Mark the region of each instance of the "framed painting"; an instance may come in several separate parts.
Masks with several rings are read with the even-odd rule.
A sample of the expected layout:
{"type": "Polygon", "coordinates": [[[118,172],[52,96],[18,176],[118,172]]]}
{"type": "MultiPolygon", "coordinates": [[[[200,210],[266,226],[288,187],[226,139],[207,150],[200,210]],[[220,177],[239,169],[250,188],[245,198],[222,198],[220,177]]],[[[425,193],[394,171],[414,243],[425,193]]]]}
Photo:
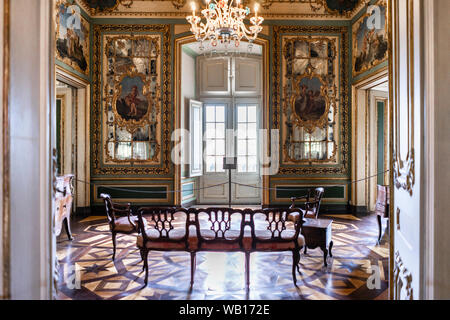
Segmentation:
{"type": "Polygon", "coordinates": [[[353,39],[353,60],[352,62],[353,76],[356,76],[373,68],[374,67],[387,60],[388,54],[388,44],[386,18],[387,7],[385,0],[381,0],[375,4],[377,9],[374,10],[370,13],[368,12],[359,18],[352,27],[353,39]],[[379,17],[375,16],[379,14],[379,17]]]}
{"type": "Polygon", "coordinates": [[[80,7],[74,3],[72,4],[63,0],[58,0],[56,6],[56,58],[77,71],[85,75],[89,75],[89,24],[85,18],[81,14],[80,7]]]}

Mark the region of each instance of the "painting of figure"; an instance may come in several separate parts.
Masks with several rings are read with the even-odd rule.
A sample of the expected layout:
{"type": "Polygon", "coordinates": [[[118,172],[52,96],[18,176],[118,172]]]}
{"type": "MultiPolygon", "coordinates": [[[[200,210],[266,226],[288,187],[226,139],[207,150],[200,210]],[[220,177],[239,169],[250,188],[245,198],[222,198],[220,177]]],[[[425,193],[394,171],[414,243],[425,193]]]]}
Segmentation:
{"type": "MultiPolygon", "coordinates": [[[[388,43],[386,29],[386,5],[378,5],[380,14],[380,24],[377,26],[374,22],[375,20],[371,18],[369,14],[363,16],[353,25],[353,48],[354,52],[353,65],[353,76],[357,75],[374,67],[387,59],[388,49],[388,43]]],[[[371,14],[377,14],[376,10],[371,14]]]]}
{"type": "Polygon", "coordinates": [[[299,84],[299,93],[295,100],[294,105],[294,110],[297,116],[303,121],[317,121],[323,116],[326,111],[326,101],[324,95],[323,97],[322,83],[319,78],[315,77],[310,78],[306,77],[301,80],[299,84]]]}
{"type": "Polygon", "coordinates": [[[88,76],[89,70],[88,60],[89,58],[89,23],[82,17],[80,9],[76,4],[71,4],[66,1],[59,1],[57,4],[57,10],[56,23],[57,27],[56,40],[56,54],[58,59],[78,71],[88,76]]]}
{"type": "Polygon", "coordinates": [[[142,119],[147,113],[150,103],[147,96],[143,92],[144,88],[144,84],[142,78],[138,76],[130,77],[132,76],[125,76],[120,84],[121,90],[121,95],[117,98],[116,105],[116,109],[118,114],[126,121],[130,120],[134,120],[138,121],[142,119]]]}

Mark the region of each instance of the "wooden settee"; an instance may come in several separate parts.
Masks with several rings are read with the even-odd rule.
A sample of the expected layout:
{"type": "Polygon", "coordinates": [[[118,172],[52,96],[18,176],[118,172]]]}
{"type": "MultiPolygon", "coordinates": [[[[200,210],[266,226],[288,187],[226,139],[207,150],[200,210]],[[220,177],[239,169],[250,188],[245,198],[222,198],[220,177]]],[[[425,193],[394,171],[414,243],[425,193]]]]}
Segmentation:
{"type": "Polygon", "coordinates": [[[296,286],[296,270],[299,271],[300,251],[306,242],[300,230],[304,219],[299,219],[295,223],[288,220],[288,216],[293,213],[304,215],[300,209],[250,209],[210,208],[203,209],[193,208],[188,209],[167,207],[163,208],[146,207],[138,209],[138,222],[140,233],[137,238],[137,244],[144,262],[145,276],[144,281],[147,285],[148,277],[148,255],[150,250],[163,251],[185,251],[191,254],[191,277],[190,286],[193,287],[196,264],[196,253],[200,251],[207,251],[228,252],[237,251],[245,253],[245,272],[246,288],[248,289],[250,282],[250,253],[257,251],[291,251],[293,259],[292,264],[292,278],[296,286]]]}

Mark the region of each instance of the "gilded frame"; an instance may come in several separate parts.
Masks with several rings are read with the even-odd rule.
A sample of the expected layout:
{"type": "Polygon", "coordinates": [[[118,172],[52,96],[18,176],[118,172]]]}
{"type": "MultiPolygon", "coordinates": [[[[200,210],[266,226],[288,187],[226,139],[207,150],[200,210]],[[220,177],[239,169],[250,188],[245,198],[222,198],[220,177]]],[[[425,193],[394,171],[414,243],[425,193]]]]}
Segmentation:
{"type": "Polygon", "coordinates": [[[93,76],[92,95],[93,99],[92,110],[92,171],[93,175],[167,175],[171,173],[173,169],[170,159],[171,147],[170,133],[172,128],[172,114],[171,110],[172,98],[172,77],[171,40],[170,25],[159,24],[151,25],[134,24],[128,25],[101,24],[103,25],[94,25],[93,58],[93,76]],[[161,129],[162,135],[160,148],[158,151],[160,162],[159,166],[153,164],[143,165],[141,160],[132,160],[139,164],[135,166],[130,166],[131,160],[124,161],[127,165],[120,162],[112,164],[103,162],[103,153],[106,143],[103,146],[102,112],[103,114],[102,79],[103,75],[101,71],[102,69],[103,53],[102,36],[106,33],[114,32],[143,33],[156,33],[161,34],[162,40],[162,50],[161,61],[162,67],[161,82],[163,95],[161,101],[161,129]]]}
{"type": "Polygon", "coordinates": [[[278,175],[309,175],[316,174],[325,175],[329,174],[338,175],[345,175],[349,174],[349,96],[348,92],[349,88],[348,80],[349,78],[349,33],[347,26],[274,26],[272,36],[273,53],[272,90],[273,101],[272,106],[272,118],[271,129],[280,129],[282,113],[282,107],[283,100],[281,87],[282,63],[282,45],[281,41],[284,34],[291,34],[299,33],[306,35],[318,36],[326,34],[340,37],[339,53],[340,59],[339,67],[340,85],[339,111],[340,117],[339,122],[340,160],[338,164],[328,164],[318,163],[312,166],[308,163],[291,165],[280,164],[278,175]]]}
{"type": "MultiPolygon", "coordinates": [[[[372,15],[367,12],[361,16],[352,26],[352,53],[353,51],[352,58],[352,76],[355,77],[364,73],[370,70],[384,62],[388,60],[389,53],[389,49],[387,47],[384,58],[380,59],[376,59],[373,61],[371,66],[364,66],[360,71],[355,71],[356,56],[357,48],[357,38],[356,34],[361,25],[364,21],[364,19],[372,15]]],[[[379,0],[373,5],[383,6],[385,9],[385,21],[384,30],[387,43],[389,48],[388,32],[387,28],[388,22],[388,10],[386,0],[379,0]]]]}
{"type": "Polygon", "coordinates": [[[300,95],[300,82],[304,79],[308,78],[309,79],[317,78],[322,83],[321,87],[320,92],[325,99],[325,110],[318,120],[304,120],[296,113],[298,112],[293,112],[295,121],[293,123],[299,126],[304,127],[310,134],[315,128],[322,127],[327,123],[327,115],[329,111],[331,103],[330,98],[326,93],[327,90],[326,83],[322,76],[314,73],[305,74],[295,77],[293,82],[294,94],[289,97],[285,102],[285,109],[291,107],[292,110],[295,110],[295,102],[300,95]]]}
{"type": "MultiPolygon", "coordinates": [[[[90,25],[88,21],[80,14],[81,20],[81,24],[86,28],[87,32],[86,36],[87,38],[86,44],[87,46],[87,53],[84,57],[87,63],[87,67],[85,71],[82,70],[78,65],[78,64],[73,61],[68,57],[62,58],[59,53],[56,44],[55,47],[55,55],[56,59],[62,62],[77,71],[86,76],[89,76],[91,67],[90,64],[90,25]]],[[[55,36],[55,42],[58,38],[60,25],[59,20],[59,6],[63,4],[66,8],[70,5],[76,5],[81,9],[76,2],[71,4],[65,0],[57,0],[55,6],[55,13],[56,11],[55,22],[56,27],[55,36]]]]}
{"type": "MultiPolygon", "coordinates": [[[[113,96],[112,104],[112,108],[116,119],[115,121],[118,126],[125,128],[133,134],[139,126],[140,127],[146,124],[150,124],[148,117],[149,114],[155,107],[157,115],[159,113],[159,109],[151,95],[150,91],[146,83],[144,75],[136,72],[128,72],[121,75],[120,79],[115,85],[115,92],[113,96]],[[149,104],[146,112],[139,121],[134,119],[126,120],[118,113],[116,104],[122,93],[123,88],[121,84],[125,77],[135,78],[137,77],[141,79],[144,85],[142,90],[148,92],[142,95],[146,97],[149,104]],[[151,101],[152,105],[149,105],[151,101]]],[[[156,89],[157,95],[156,100],[158,100],[159,88],[156,89]]]]}

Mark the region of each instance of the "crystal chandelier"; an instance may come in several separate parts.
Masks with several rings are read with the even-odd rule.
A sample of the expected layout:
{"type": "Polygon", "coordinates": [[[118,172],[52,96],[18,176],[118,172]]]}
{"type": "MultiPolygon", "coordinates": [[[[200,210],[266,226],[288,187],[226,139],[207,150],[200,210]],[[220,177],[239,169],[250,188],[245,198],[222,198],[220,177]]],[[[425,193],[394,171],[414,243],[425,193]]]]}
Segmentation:
{"type": "Polygon", "coordinates": [[[238,47],[243,37],[250,42],[249,48],[252,42],[257,38],[258,33],[262,31],[261,23],[265,20],[258,14],[258,3],[254,8],[255,12],[254,16],[249,19],[251,24],[248,28],[244,23],[244,19],[251,13],[249,7],[245,7],[241,4],[241,0],[235,0],[235,5],[233,6],[234,0],[206,0],[206,8],[200,11],[205,21],[195,14],[196,7],[194,2],[191,3],[192,15],[187,17],[187,21],[191,24],[191,31],[195,36],[196,40],[200,42],[200,49],[203,49],[203,42],[208,40],[214,48],[220,42],[227,46],[234,41],[234,45],[238,47]]]}

